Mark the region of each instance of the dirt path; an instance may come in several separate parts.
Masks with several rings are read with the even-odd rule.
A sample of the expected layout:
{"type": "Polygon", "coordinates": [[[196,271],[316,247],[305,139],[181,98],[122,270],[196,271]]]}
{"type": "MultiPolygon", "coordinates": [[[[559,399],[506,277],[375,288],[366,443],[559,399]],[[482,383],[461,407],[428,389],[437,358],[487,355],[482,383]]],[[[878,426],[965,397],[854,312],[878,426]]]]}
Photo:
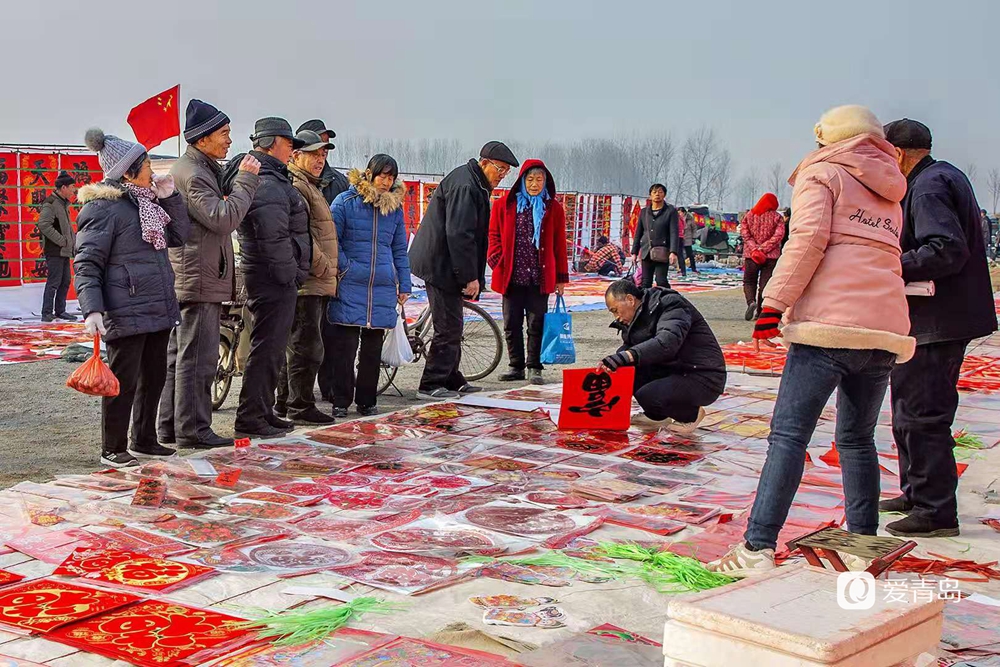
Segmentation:
{"type": "MultiPolygon", "coordinates": [[[[99,468],[97,462],[100,446],[100,399],[80,394],[65,387],[65,380],[75,366],[59,360],[0,366],[0,463],[0,489],[25,479],[44,481],[58,474],[89,472],[99,468]]],[[[726,343],[748,337],[752,327],[742,319],[744,308],[742,295],[739,289],[693,295],[691,299],[708,319],[721,343],[726,343]]],[[[578,367],[594,365],[618,346],[618,337],[608,328],[611,318],[604,310],[573,314],[578,367]]],[[[395,382],[405,396],[380,396],[380,408],[385,412],[417,404],[414,394],[422,368],[422,364],[401,370],[395,382]]],[[[220,434],[232,434],[239,387],[238,378],[224,407],[215,413],[214,426],[220,434]]],[[[514,385],[496,382],[498,372],[480,383],[489,390],[510,388],[514,385]]],[[[545,374],[554,381],[559,375],[555,369],[545,374]]],[[[327,411],[330,406],[324,403],[319,407],[327,411]]]]}

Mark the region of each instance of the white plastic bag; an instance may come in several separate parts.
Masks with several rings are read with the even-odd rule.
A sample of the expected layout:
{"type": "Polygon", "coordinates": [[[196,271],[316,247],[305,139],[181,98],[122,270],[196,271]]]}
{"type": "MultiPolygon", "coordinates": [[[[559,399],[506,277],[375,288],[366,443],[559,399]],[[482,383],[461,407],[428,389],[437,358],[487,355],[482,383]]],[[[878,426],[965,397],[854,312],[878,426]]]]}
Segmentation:
{"type": "Polygon", "coordinates": [[[399,313],[396,325],[385,338],[382,349],[381,358],[382,363],[394,367],[398,367],[412,363],[414,359],[414,354],[408,339],[405,328],[405,317],[404,313],[399,313]]]}

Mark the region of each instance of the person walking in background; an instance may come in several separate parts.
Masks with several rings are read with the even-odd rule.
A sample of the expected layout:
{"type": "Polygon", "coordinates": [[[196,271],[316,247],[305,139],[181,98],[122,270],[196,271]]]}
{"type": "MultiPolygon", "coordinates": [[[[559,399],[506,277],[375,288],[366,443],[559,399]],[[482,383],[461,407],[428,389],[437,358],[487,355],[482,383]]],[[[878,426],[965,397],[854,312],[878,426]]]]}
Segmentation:
{"type": "MultiPolygon", "coordinates": [[[[322,321],[326,319],[326,310],[329,298],[337,294],[339,272],[338,239],[331,210],[319,188],[328,150],[332,148],[332,144],[323,141],[320,135],[310,130],[301,130],[295,136],[304,145],[293,153],[293,159],[288,168],[292,184],[307,203],[312,252],[310,274],[298,291],[293,322],[286,349],[286,363],[282,366],[279,376],[275,413],[278,417],[311,424],[334,424],[334,418],[319,411],[316,406],[314,387],[319,369],[324,357],[324,343],[322,335],[322,321]]],[[[338,349],[339,355],[344,356],[344,350],[338,349]]]]}
{"type": "Polygon", "coordinates": [[[986,209],[980,209],[982,231],[984,239],[985,250],[990,260],[994,260],[995,258],[994,250],[992,241],[993,235],[992,222],[989,217],[986,209]]]}
{"type": "Polygon", "coordinates": [[[217,435],[212,429],[212,404],[211,387],[216,375],[218,363],[220,322],[222,303],[235,300],[235,261],[232,236],[248,211],[258,186],[260,164],[252,155],[242,158],[228,196],[224,196],[221,183],[222,170],[217,161],[225,159],[232,143],[229,117],[210,104],[194,98],[187,105],[185,135],[188,147],[171,169],[175,184],[187,204],[191,227],[187,241],[182,247],[170,249],[169,255],[175,276],[175,288],[180,307],[180,325],[171,331],[167,355],[168,363],[166,379],[159,405],[158,435],[160,443],[192,448],[232,447],[234,439],[217,435]]]}
{"type": "MultiPolygon", "coordinates": [[[[293,424],[277,417],[273,411],[280,369],[285,357],[287,341],[295,316],[297,290],[305,281],[310,271],[312,244],[309,237],[308,205],[292,184],[287,167],[294,150],[303,146],[292,134],[290,125],[284,119],[270,117],[258,120],[255,125],[251,155],[260,162],[260,182],[248,212],[238,228],[242,266],[248,298],[247,305],[251,315],[250,350],[244,373],[235,423],[236,432],[245,437],[274,437],[282,435],[293,428],[293,424]]],[[[241,156],[236,156],[227,170],[224,184],[232,188],[241,156]]]]}
{"type": "Polygon", "coordinates": [[[649,188],[650,204],[643,209],[640,215],[632,248],[633,261],[637,263],[641,261],[642,287],[647,288],[653,285],[654,277],[658,287],[669,287],[668,272],[670,263],[677,262],[681,248],[677,210],[665,202],[666,186],[656,183],[649,188]]]}
{"type": "Polygon", "coordinates": [[[55,180],[55,191],[44,200],[37,225],[39,233],[43,241],[43,250],[46,260],[46,280],[42,303],[42,322],[51,322],[57,319],[76,323],[77,318],[66,313],[66,301],[71,279],[70,261],[74,254],[75,242],[75,234],[69,215],[69,206],[75,197],[77,190],[74,179],[65,171],[61,171],[55,180]]]}
{"type": "Polygon", "coordinates": [[[128,450],[128,429],[131,416],[131,450],[142,455],[168,456],[175,450],[159,445],[156,438],[156,411],[166,376],[168,339],[171,329],[179,324],[180,312],[174,289],[174,276],[167,254],[167,247],[180,247],[186,241],[190,226],[187,209],[181,194],[175,191],[172,177],[154,176],[144,147],[92,128],[86,132],[85,145],[97,155],[106,180],[82,187],[78,196],[83,206],[79,216],[74,265],[76,272],[75,284],[88,335],[101,334],[107,344],[109,367],[119,383],[119,395],[101,398],[102,465],[118,468],[134,466],[139,463],[128,450]]]}
{"type": "MultiPolygon", "coordinates": [[[[562,295],[569,276],[564,209],[556,199],[556,186],[552,175],[541,160],[531,159],[523,164],[517,180],[509,191],[493,204],[489,226],[488,263],[492,271],[491,289],[503,295],[503,318],[510,370],[499,377],[500,381],[521,381],[527,379],[534,384],[543,384],[541,356],[544,317],[548,307],[548,297],[553,292],[562,295]],[[527,354],[525,350],[524,329],[527,319],[527,354]]],[[[606,247],[608,239],[601,237],[606,247]]]]}
{"type": "Polygon", "coordinates": [[[463,298],[476,300],[484,287],[489,226],[491,193],[519,162],[507,146],[496,140],[483,145],[478,160],[473,159],[449,173],[434,192],[412,242],[409,254],[413,273],[425,281],[434,332],[417,395],[428,400],[454,399],[465,393],[479,392],[481,388],[468,383],[460,370],[462,337],[464,327],[463,298]]]}
{"type": "MultiPolygon", "coordinates": [[[[907,185],[895,162],[895,154],[874,114],[863,106],[837,107],[825,113],[814,129],[820,148],[807,155],[792,174],[794,217],[789,241],[764,292],[763,308],[754,331],[755,345],[779,335],[778,325],[784,314],[785,326],[781,332],[789,348],[772,417],[769,446],[743,542],[733,547],[724,557],[709,564],[711,570],[737,576],[773,569],[776,544],[802,477],[807,449],[819,418],[831,395],[837,391],[836,446],[842,470],[847,526],[851,533],[875,536],[879,523],[878,508],[880,477],[874,432],[893,365],[908,361],[914,350],[901,272],[899,238],[902,200],[907,185]]],[[[858,570],[858,557],[846,558],[848,566],[858,570]]]]}
{"type": "Polygon", "coordinates": [[[747,307],[745,318],[749,322],[759,314],[764,290],[771,276],[781,252],[781,242],[784,235],[784,226],[781,214],[777,211],[778,205],[777,197],[772,193],[765,193],[743,219],[741,225],[741,233],[744,243],[743,251],[744,263],[743,289],[747,307]]]}
{"type": "Polygon", "coordinates": [[[690,262],[690,266],[692,273],[698,274],[693,246],[695,238],[696,227],[693,215],[688,212],[685,207],[678,207],[678,214],[680,233],[682,239],[683,255],[679,256],[679,261],[682,277],[686,277],[687,271],[685,258],[690,262]]]}
{"type": "Polygon", "coordinates": [[[339,243],[339,262],[345,269],[337,295],[330,300],[328,317],[334,328],[333,342],[336,353],[333,394],[334,416],[345,417],[353,401],[360,416],[376,415],[377,386],[381,365],[381,352],[385,330],[393,329],[398,321],[397,304],[403,305],[411,293],[410,263],[407,254],[407,232],[402,206],[406,191],[405,185],[398,179],[399,167],[390,155],[378,154],[371,158],[364,172],[354,169],[349,174],[351,187],[334,201],[332,211],[339,243]]]}
{"type": "Polygon", "coordinates": [[[585,272],[597,273],[603,276],[622,276],[624,269],[621,248],[615,244],[610,242],[607,236],[602,235],[598,239],[596,250],[590,255],[584,268],[585,272]]]}
{"type": "Polygon", "coordinates": [[[934,281],[934,296],[908,296],[911,333],[917,343],[913,360],[892,370],[891,385],[893,434],[899,456],[900,496],[880,503],[881,511],[906,512],[908,516],[885,526],[890,534],[905,537],[943,537],[959,535],[956,494],[958,481],[952,428],[959,401],[957,382],[969,341],[997,331],[997,322],[979,212],[973,189],[967,177],[953,165],[931,158],[932,133],[925,125],[907,118],[887,124],[884,130],[908,185],[898,225],[901,229],[902,275],[906,282],[934,281]]]}

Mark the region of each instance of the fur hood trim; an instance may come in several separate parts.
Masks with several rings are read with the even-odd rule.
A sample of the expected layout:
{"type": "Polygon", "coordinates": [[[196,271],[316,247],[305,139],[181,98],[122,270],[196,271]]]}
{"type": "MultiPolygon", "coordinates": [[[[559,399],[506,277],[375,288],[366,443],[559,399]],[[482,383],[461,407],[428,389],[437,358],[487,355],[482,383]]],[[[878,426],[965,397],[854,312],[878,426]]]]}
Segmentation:
{"type": "Polygon", "coordinates": [[[915,352],[916,338],[884,331],[806,321],[789,323],[781,330],[785,342],[804,344],[822,348],[875,349],[888,351],[897,354],[897,363],[904,363],[911,359],[915,352]]]}
{"type": "Polygon", "coordinates": [[[126,191],[120,186],[105,181],[98,183],[92,183],[85,186],[80,189],[78,195],[78,200],[82,205],[95,200],[115,200],[120,199],[126,196],[126,191]]]}
{"type": "Polygon", "coordinates": [[[377,207],[381,214],[386,215],[401,208],[406,194],[406,186],[398,177],[389,192],[379,193],[372,183],[360,169],[354,168],[348,173],[348,179],[350,183],[367,204],[377,207]]]}

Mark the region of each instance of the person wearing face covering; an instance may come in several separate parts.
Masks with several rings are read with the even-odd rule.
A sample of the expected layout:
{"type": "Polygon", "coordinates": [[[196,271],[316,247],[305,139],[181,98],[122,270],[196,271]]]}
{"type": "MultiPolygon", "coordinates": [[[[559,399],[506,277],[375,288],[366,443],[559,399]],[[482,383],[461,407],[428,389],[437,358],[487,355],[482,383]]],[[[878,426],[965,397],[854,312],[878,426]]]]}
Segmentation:
{"type": "Polygon", "coordinates": [[[156,424],[157,409],[167,370],[167,347],[171,329],[180,324],[181,314],[174,286],[174,274],[166,249],[183,246],[191,229],[187,207],[171,176],[153,176],[147,151],[141,145],[92,129],[86,132],[85,143],[97,155],[106,180],[81,188],[78,200],[84,205],[79,216],[74,260],[75,286],[88,335],[100,334],[106,343],[110,369],[120,383],[119,395],[101,398],[102,465],[118,468],[137,466],[139,461],[129,452],[128,431],[131,420],[131,451],[146,455],[167,456],[175,451],[157,443],[156,424]]]}
{"type": "Polygon", "coordinates": [[[532,159],[524,162],[517,181],[511,190],[494,203],[490,218],[487,260],[492,270],[491,288],[503,296],[503,315],[510,369],[499,377],[501,381],[521,381],[528,379],[534,384],[543,384],[541,356],[544,317],[548,307],[548,298],[553,291],[562,296],[565,284],[569,281],[564,209],[555,198],[556,190],[554,179],[542,161],[532,159]],[[525,352],[524,329],[525,318],[527,322],[527,353],[525,352]]]}

